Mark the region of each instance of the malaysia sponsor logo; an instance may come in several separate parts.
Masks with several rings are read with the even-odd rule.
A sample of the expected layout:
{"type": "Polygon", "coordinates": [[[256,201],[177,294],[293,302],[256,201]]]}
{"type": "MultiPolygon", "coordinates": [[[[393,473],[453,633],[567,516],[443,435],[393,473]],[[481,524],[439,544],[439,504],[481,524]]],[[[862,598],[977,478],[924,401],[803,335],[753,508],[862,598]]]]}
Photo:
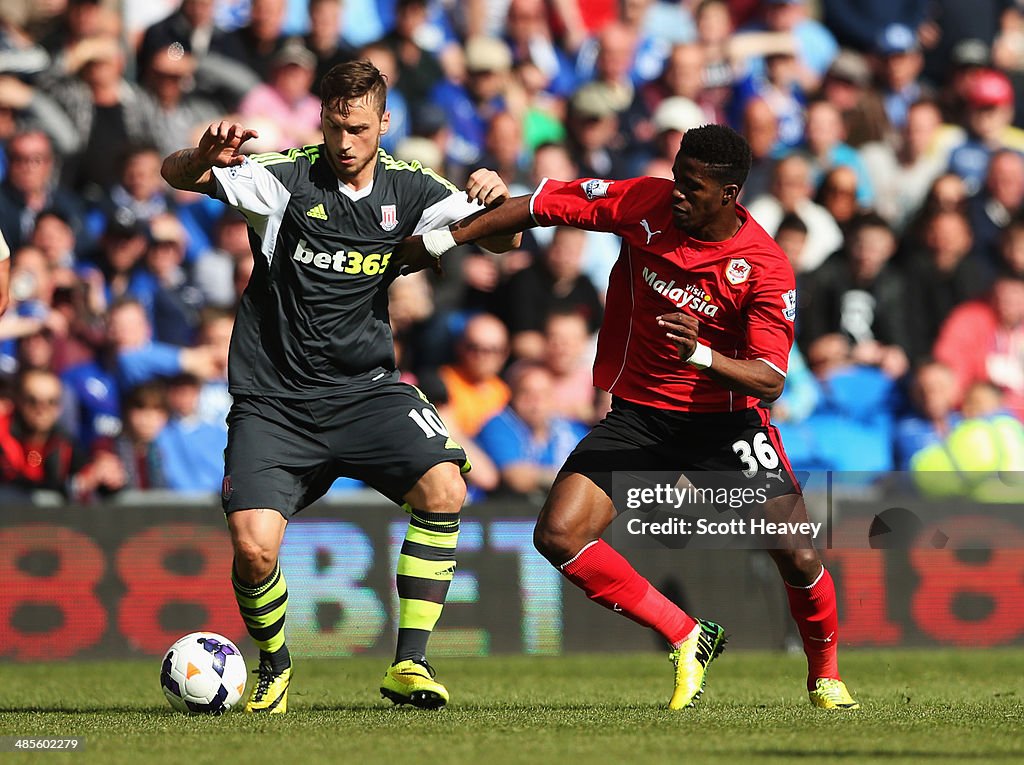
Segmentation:
{"type": "Polygon", "coordinates": [[[783,305],[782,313],[785,319],[791,322],[795,321],[797,309],[796,289],[793,289],[781,294],[783,305]]]}
{"type": "Polygon", "coordinates": [[[599,198],[605,198],[608,194],[609,188],[612,182],[598,179],[592,179],[581,183],[581,187],[585,194],[588,200],[592,201],[599,198]]]}
{"type": "Polygon", "coordinates": [[[397,206],[393,204],[391,205],[381,205],[381,215],[380,226],[384,231],[389,232],[396,228],[398,224],[397,210],[397,206]]]}
{"type": "Polygon", "coordinates": [[[731,259],[727,265],[725,274],[728,281],[735,286],[745,282],[749,279],[752,269],[751,265],[744,259],[741,258],[737,259],[731,259]]]}
{"type": "Polygon", "coordinates": [[[646,283],[655,291],[669,300],[679,309],[687,308],[705,316],[714,317],[720,306],[711,303],[711,295],[697,285],[677,286],[675,280],[667,281],[659,278],[657,273],[644,266],[643,277],[646,283]]]}

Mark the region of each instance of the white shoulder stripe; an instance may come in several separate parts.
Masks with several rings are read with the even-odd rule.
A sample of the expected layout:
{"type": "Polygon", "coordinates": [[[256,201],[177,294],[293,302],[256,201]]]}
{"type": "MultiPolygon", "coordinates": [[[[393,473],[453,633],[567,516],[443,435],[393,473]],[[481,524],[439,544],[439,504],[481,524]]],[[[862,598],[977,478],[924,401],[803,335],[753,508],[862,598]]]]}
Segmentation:
{"type": "Polygon", "coordinates": [[[787,378],[787,373],[771,362],[763,358],[759,358],[755,360],[763,362],[780,375],[784,378],[787,378]]]}
{"type": "Polygon", "coordinates": [[[533,218],[534,225],[540,225],[536,218],[534,210],[535,199],[549,179],[550,178],[544,177],[540,182],[530,198],[529,205],[529,209],[532,220],[533,218]]]}

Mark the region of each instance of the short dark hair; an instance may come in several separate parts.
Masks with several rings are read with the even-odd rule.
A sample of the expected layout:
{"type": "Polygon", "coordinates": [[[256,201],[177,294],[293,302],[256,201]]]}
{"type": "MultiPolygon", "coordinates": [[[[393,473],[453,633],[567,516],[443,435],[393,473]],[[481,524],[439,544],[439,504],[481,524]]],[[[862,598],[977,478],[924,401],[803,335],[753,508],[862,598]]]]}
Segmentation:
{"type": "Polygon", "coordinates": [[[795,213],[787,213],[780,222],[777,229],[777,235],[784,231],[793,231],[806,235],[808,232],[808,227],[800,216],[795,213]]]}
{"type": "Polygon", "coordinates": [[[690,129],[685,132],[680,145],[680,153],[706,165],[710,175],[723,185],[733,184],[742,187],[750,170],[752,162],[752,153],[749,145],[744,137],[728,126],[716,124],[710,124],[690,129]]]}
{"type": "Polygon", "coordinates": [[[343,115],[347,115],[347,102],[369,95],[371,100],[376,106],[379,115],[383,115],[386,106],[387,78],[367,59],[358,59],[333,66],[322,78],[320,86],[320,95],[323,108],[330,110],[340,107],[343,115]]]}

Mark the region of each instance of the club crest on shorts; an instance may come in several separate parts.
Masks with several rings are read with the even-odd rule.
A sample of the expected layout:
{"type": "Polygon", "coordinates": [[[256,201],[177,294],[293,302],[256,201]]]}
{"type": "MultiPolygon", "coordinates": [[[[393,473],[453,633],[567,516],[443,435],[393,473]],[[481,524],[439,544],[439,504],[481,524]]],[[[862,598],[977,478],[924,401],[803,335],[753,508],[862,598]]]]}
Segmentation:
{"type": "Polygon", "coordinates": [[[393,204],[391,205],[381,205],[381,215],[380,226],[384,231],[389,232],[396,228],[398,224],[397,211],[397,206],[393,204]]]}
{"type": "Polygon", "coordinates": [[[234,492],[231,476],[227,475],[223,478],[222,485],[222,500],[226,502],[230,499],[234,492]]]}
{"type": "Polygon", "coordinates": [[[725,273],[727,279],[731,284],[736,285],[746,282],[750,276],[752,268],[745,259],[739,258],[737,259],[731,259],[728,264],[725,273]]]}
{"type": "Polygon", "coordinates": [[[592,201],[599,198],[603,198],[607,197],[608,192],[611,182],[597,179],[592,179],[581,183],[581,187],[585,194],[588,200],[592,201]]]}

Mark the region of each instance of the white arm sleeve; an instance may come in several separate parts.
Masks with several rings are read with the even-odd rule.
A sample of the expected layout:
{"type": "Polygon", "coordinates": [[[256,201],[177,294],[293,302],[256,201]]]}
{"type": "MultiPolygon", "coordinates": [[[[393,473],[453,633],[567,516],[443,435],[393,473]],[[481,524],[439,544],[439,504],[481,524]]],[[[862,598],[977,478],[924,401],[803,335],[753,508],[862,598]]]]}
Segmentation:
{"type": "Polygon", "coordinates": [[[225,168],[215,167],[211,169],[228,204],[242,213],[251,227],[261,240],[261,250],[269,263],[272,258],[278,232],[290,199],[291,193],[274,175],[261,165],[245,158],[241,165],[225,168]]]}
{"type": "Polygon", "coordinates": [[[460,191],[451,194],[445,198],[424,210],[412,235],[418,235],[431,230],[447,226],[470,215],[486,209],[481,204],[469,200],[464,192],[460,191]]]}

